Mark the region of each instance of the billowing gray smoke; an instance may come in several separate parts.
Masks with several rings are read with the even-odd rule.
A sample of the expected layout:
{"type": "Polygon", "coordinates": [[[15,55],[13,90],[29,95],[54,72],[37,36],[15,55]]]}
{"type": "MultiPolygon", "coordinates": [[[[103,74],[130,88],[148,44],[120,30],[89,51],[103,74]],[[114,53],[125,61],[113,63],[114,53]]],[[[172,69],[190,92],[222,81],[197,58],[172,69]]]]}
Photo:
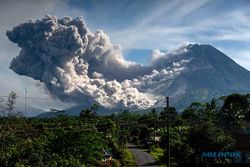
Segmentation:
{"type": "Polygon", "coordinates": [[[103,31],[99,30],[94,33],[90,31],[81,17],[74,19],[67,17],[58,20],[55,16],[47,16],[41,20],[29,21],[19,25],[6,33],[10,41],[17,43],[21,50],[18,56],[12,60],[10,68],[20,75],[25,75],[31,77],[44,83],[49,92],[60,99],[79,103],[86,102],[96,102],[105,107],[112,108],[126,108],[133,109],[150,107],[158,103],[162,100],[162,96],[153,94],[156,89],[167,83],[171,84],[171,80],[183,70],[188,60],[182,60],[164,68],[156,63],[161,59],[166,59],[168,54],[154,51],[152,66],[144,66],[125,60],[122,55],[120,47],[111,44],[109,38],[103,31]]]}

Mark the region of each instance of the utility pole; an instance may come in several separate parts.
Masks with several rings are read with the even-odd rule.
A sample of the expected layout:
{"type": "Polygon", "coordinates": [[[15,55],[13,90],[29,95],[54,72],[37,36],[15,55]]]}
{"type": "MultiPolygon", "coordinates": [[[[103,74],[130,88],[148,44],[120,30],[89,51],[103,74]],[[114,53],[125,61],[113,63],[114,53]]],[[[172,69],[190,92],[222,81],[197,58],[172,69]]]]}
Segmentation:
{"type": "Polygon", "coordinates": [[[27,110],[27,88],[25,86],[25,117],[27,113],[26,114],[27,110]]]}
{"type": "Polygon", "coordinates": [[[170,132],[169,127],[170,117],[169,102],[169,97],[166,97],[166,101],[167,107],[166,105],[165,110],[167,118],[167,167],[170,167],[170,132]]]}

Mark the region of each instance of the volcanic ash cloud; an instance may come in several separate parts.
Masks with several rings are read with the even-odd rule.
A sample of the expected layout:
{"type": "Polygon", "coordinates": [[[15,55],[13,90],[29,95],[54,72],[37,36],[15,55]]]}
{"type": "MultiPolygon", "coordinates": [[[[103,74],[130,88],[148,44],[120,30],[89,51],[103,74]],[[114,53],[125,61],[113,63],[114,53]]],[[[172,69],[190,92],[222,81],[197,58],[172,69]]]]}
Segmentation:
{"type": "Polygon", "coordinates": [[[104,107],[113,108],[126,108],[130,109],[147,108],[153,106],[163,99],[161,95],[153,95],[151,87],[154,83],[153,79],[161,80],[164,77],[168,79],[174,75],[178,75],[183,70],[183,66],[171,73],[171,69],[153,69],[156,67],[146,67],[124,59],[121,53],[121,47],[111,44],[108,36],[100,29],[94,33],[90,31],[81,17],[74,19],[67,17],[59,19],[54,16],[47,16],[40,20],[31,21],[18,25],[6,33],[10,41],[16,43],[21,49],[18,56],[13,59],[9,67],[18,74],[31,77],[44,83],[46,87],[52,95],[57,97],[61,100],[79,103],[88,102],[96,102],[104,107]]]}

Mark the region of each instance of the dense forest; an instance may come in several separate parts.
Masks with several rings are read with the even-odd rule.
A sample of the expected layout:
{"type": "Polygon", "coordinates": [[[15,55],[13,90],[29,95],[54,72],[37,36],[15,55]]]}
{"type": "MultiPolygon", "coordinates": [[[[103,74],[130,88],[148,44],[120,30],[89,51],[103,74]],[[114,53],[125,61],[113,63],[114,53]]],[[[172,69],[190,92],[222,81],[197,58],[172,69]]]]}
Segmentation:
{"type": "Polygon", "coordinates": [[[37,118],[27,118],[15,110],[15,106],[16,94],[12,92],[6,100],[0,99],[1,114],[0,121],[0,166],[7,167],[22,167],[31,166],[42,167],[46,166],[50,167],[63,166],[75,167],[96,166],[136,166],[132,154],[126,149],[126,143],[134,143],[145,149],[158,160],[159,165],[164,165],[166,163],[167,145],[167,134],[166,121],[168,116],[170,120],[170,136],[171,166],[179,166],[190,163],[197,164],[219,164],[232,163],[233,159],[227,158],[205,158],[200,155],[205,151],[222,151],[235,150],[235,145],[236,137],[232,134],[232,130],[246,128],[246,124],[250,121],[250,94],[244,95],[238,94],[234,94],[216,99],[206,103],[201,103],[195,102],[179,113],[172,107],[162,109],[153,107],[150,111],[142,113],[132,112],[126,110],[108,115],[100,115],[96,114],[99,106],[95,104],[88,108],[84,108],[81,112],[79,116],[70,116],[60,115],[54,118],[41,119],[37,118]]]}

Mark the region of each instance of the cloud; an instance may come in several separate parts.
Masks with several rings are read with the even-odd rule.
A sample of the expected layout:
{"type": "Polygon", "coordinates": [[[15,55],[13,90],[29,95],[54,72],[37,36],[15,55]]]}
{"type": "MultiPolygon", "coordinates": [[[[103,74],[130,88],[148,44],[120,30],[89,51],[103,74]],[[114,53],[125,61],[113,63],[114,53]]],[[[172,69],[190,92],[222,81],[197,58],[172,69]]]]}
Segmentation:
{"type": "Polygon", "coordinates": [[[169,51],[165,52],[163,52],[158,49],[154,49],[152,52],[151,59],[151,63],[153,64],[158,63],[163,61],[161,60],[172,58],[170,57],[175,57],[177,55],[183,54],[187,52],[187,46],[191,43],[187,42],[183,44],[182,44],[178,47],[169,51]]]}
{"type": "Polygon", "coordinates": [[[165,53],[160,51],[159,49],[154,49],[152,52],[151,61],[155,61],[160,59],[161,58],[165,56],[165,53]]]}

